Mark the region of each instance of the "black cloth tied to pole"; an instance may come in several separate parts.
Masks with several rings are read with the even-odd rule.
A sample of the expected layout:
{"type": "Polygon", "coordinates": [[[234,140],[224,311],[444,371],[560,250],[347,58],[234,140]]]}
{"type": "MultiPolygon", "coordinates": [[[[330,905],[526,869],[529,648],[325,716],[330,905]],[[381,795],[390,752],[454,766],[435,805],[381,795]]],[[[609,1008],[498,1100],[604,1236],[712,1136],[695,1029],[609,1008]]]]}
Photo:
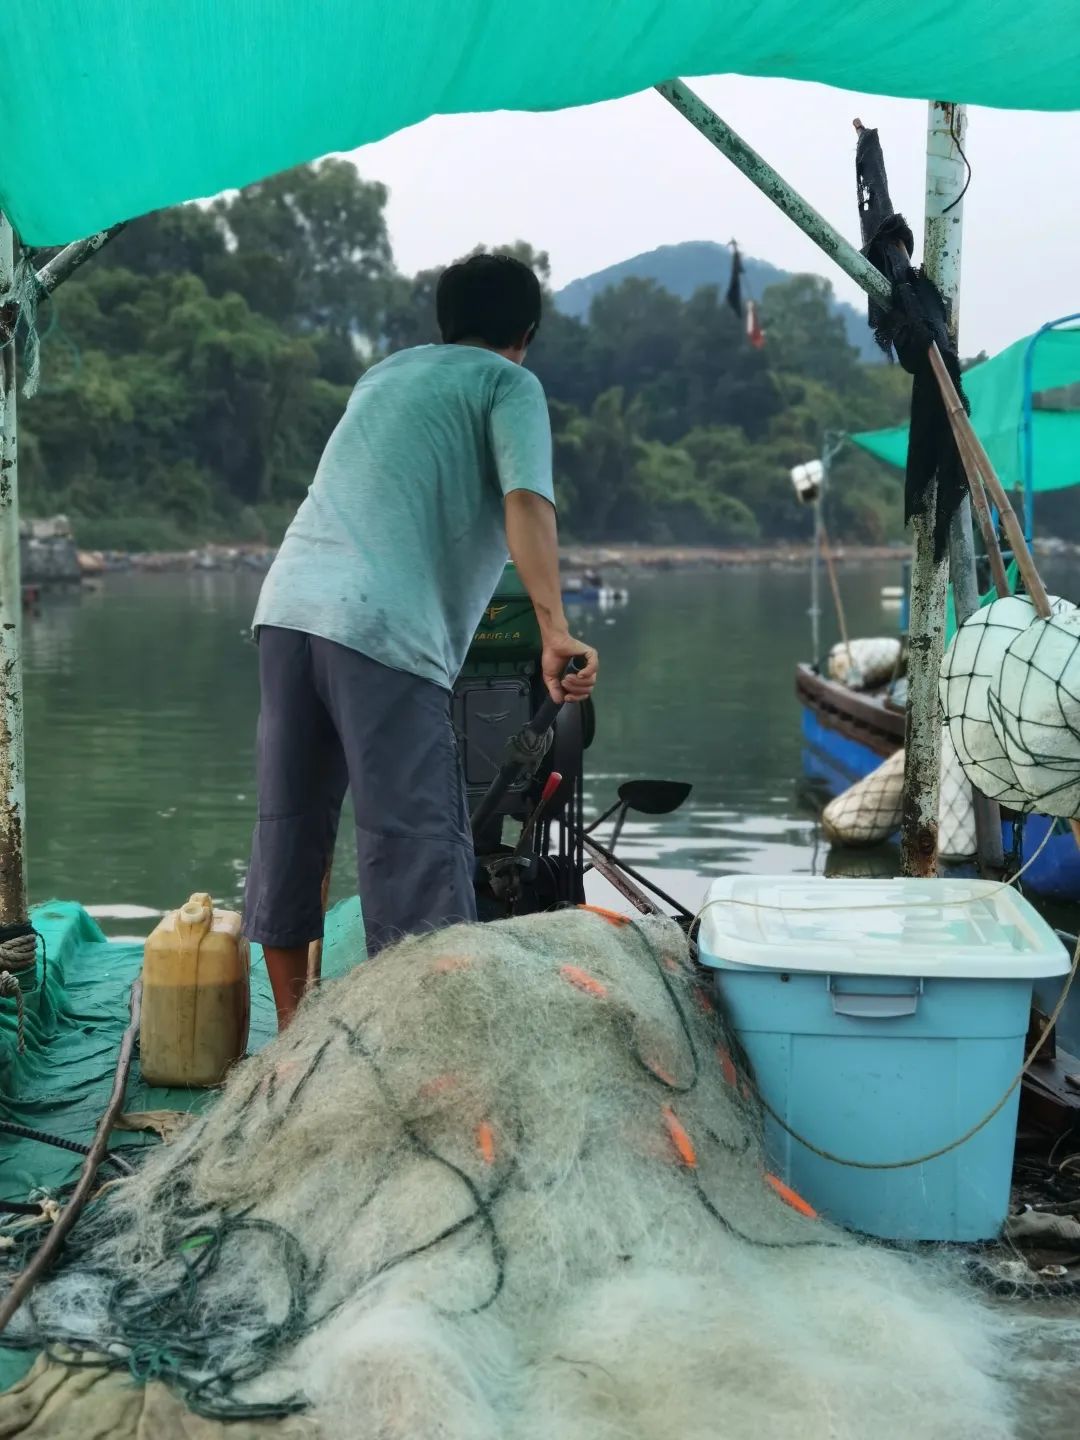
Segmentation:
{"type": "Polygon", "coordinates": [[[893,209],[877,130],[862,129],[859,134],[856,161],[858,195],[864,254],[892,283],[892,303],[886,311],[872,299],[868,315],[878,343],[889,354],[894,353],[913,380],[905,491],[905,520],[928,514],[930,495],[936,479],[936,504],[933,519],[934,556],[940,561],[947,552],[950,523],[966,493],[966,477],[942,396],[930,360],[930,348],[935,342],[965,410],[970,409],[962,388],[958,356],[949,339],[947,307],[938,289],[925,273],[910,264],[915,241],[909,226],[893,209]]]}

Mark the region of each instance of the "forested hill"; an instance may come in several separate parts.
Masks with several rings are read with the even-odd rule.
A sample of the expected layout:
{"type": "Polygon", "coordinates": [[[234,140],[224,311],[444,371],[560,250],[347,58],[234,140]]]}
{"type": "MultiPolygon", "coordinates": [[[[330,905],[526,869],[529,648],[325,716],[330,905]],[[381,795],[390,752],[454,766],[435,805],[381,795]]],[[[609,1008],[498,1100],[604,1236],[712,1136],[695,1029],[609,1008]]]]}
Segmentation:
{"type": "MultiPolygon", "coordinates": [[[[276,540],[302,498],[328,435],[364,367],[395,348],[434,340],[433,293],[437,270],[402,276],[395,265],[386,227],[384,186],[364,181],[347,161],[330,160],[292,171],[205,205],[180,207],[136,221],[40,309],[41,392],[22,406],[21,485],[28,513],[67,512],[85,546],[174,549],[212,538],[276,540]]],[[[584,316],[561,311],[551,297],[530,360],[549,393],[563,532],[571,540],[733,544],[805,536],[810,516],[794,502],[788,470],[820,453],[824,432],[896,424],[906,412],[907,379],[897,366],[864,363],[850,341],[828,284],[814,276],[790,276],[757,294],[766,331],[764,348],[755,349],[715,283],[675,293],[652,279],[632,274],[596,295],[584,316]]],[[[838,537],[875,543],[901,534],[901,479],[849,448],[836,464],[829,511],[838,537]]],[[[509,248],[532,263],[547,288],[548,257],[520,241],[509,248]]]]}
{"type": "MultiPolygon", "coordinates": [[[[629,278],[650,279],[685,301],[703,286],[716,285],[725,293],[731,279],[732,253],[730,246],[708,241],[691,241],[661,247],[642,253],[571,282],[555,293],[554,299],[561,311],[584,320],[595,297],[629,278]]],[[[863,360],[882,364],[884,357],[875,344],[867,322],[865,307],[856,308],[842,301],[833,300],[830,308],[843,320],[846,337],[863,360]]],[[[767,289],[792,279],[791,273],[755,257],[743,254],[744,292],[748,298],[759,300],[767,289]]]]}

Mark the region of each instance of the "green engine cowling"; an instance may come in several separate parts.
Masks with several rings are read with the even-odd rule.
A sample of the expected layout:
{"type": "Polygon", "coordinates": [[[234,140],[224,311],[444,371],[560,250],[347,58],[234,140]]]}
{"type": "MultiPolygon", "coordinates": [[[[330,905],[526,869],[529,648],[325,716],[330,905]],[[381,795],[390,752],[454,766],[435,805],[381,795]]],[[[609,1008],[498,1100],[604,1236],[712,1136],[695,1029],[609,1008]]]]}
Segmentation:
{"type": "Polygon", "coordinates": [[[462,673],[473,671],[479,673],[492,663],[521,665],[530,662],[538,665],[541,649],[540,629],[531,601],[514,565],[510,563],[505,567],[502,577],[477,629],[462,673]]]}
{"type": "MultiPolygon", "coordinates": [[[[508,564],[480,622],[454,689],[453,710],[470,812],[474,810],[498,770],[507,742],[526,724],[541,703],[545,693],[540,671],[542,644],[539,624],[524,586],[513,564],[508,564]]],[[[521,826],[532,812],[548,774],[555,768],[564,776],[563,801],[580,788],[582,754],[592,737],[592,706],[567,705],[559,716],[551,749],[535,775],[509,790],[484,835],[476,837],[478,855],[492,854],[515,841],[521,826]]],[[[551,814],[554,819],[559,807],[553,805],[551,814]]]]}

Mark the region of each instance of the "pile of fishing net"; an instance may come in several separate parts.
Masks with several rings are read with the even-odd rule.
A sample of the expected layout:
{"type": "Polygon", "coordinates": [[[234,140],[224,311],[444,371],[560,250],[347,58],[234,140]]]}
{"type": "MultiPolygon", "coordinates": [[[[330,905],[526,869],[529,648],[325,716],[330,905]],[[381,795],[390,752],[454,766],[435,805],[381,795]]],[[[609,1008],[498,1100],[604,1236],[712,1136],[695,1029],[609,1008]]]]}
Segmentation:
{"type": "Polygon", "coordinates": [[[409,940],[311,996],[287,1033],[236,1069],[216,1106],[129,1179],[111,1184],[79,1223],[60,1268],[22,1310],[8,1339],[91,1351],[140,1379],[164,1380],[202,1415],[245,1420],[245,1435],[288,1411],[305,1412],[327,1440],[855,1440],[917,1435],[922,1440],[1001,1440],[1019,1434],[1018,1405],[1000,1377],[1007,1351],[997,1315],[930,1265],[847,1236],[801,1211],[766,1177],[757,1121],[732,1045],[691,969],[682,932],[666,921],[615,922],[577,910],[409,940]]]}
{"type": "Polygon", "coordinates": [[[944,658],[940,686],[941,709],[968,780],[985,795],[1014,810],[1071,818],[1080,816],[1080,610],[1065,600],[1051,599],[1051,615],[1042,619],[1028,597],[1009,595],[977,611],[961,626],[944,658]]]}

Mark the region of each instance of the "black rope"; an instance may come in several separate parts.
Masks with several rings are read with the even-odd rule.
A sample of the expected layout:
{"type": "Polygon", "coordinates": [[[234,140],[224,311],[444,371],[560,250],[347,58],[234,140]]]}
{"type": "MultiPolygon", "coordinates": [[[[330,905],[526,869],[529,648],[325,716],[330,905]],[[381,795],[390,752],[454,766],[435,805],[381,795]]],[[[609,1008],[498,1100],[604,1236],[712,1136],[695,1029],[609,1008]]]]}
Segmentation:
{"type": "Polygon", "coordinates": [[[967,172],[965,183],[959,195],[948,205],[943,208],[942,214],[948,214],[962,202],[970,186],[973,176],[972,168],[963,148],[956,128],[957,116],[956,108],[954,106],[950,123],[950,134],[967,172]]]}
{"type": "MultiPolygon", "coordinates": [[[[90,1147],[75,1141],[0,1118],[0,1132],[59,1148],[84,1157],[90,1153],[90,1147]]],[[[134,1168],[130,1163],[113,1152],[106,1152],[103,1163],[110,1163],[123,1174],[130,1175],[135,1173],[134,1168]]]]}
{"type": "Polygon", "coordinates": [[[938,289],[924,272],[913,267],[914,238],[906,220],[893,209],[878,132],[874,129],[860,130],[856,155],[857,189],[864,256],[890,281],[893,296],[887,309],[871,300],[868,317],[878,343],[888,355],[894,353],[913,378],[905,491],[905,522],[922,515],[932,519],[935,558],[939,560],[946,554],[951,520],[967,493],[967,483],[953,432],[930,360],[930,347],[936,345],[962,404],[969,408],[961,383],[959,358],[949,336],[947,307],[938,289]],[[935,496],[934,514],[929,516],[931,494],[935,496]]]}
{"type": "Polygon", "coordinates": [[[42,990],[44,990],[47,974],[47,948],[45,938],[30,922],[20,922],[0,927],[0,957],[4,946],[10,942],[35,937],[34,954],[32,958],[28,957],[25,963],[14,962],[10,959],[5,960],[0,958],[0,967],[10,969],[16,976],[36,966],[37,954],[37,942],[40,942],[42,958],[42,990]]]}

